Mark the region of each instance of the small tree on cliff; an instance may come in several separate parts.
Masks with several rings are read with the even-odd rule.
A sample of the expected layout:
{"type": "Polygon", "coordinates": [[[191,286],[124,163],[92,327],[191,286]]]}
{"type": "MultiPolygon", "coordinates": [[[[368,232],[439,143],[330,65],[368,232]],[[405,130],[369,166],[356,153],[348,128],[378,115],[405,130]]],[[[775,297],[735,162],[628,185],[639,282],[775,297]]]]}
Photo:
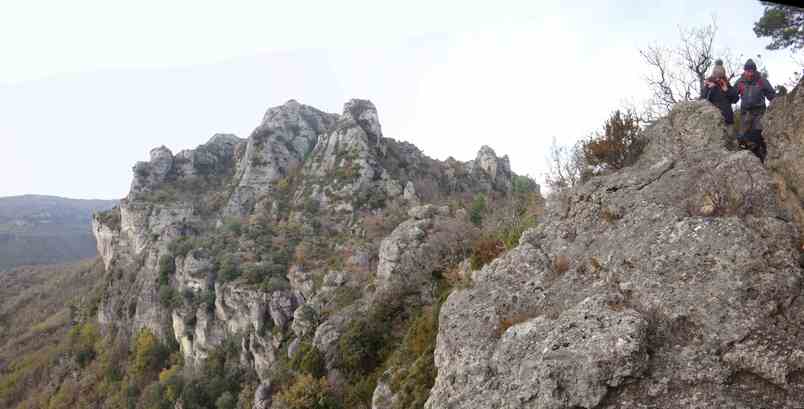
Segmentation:
{"type": "Polygon", "coordinates": [[[776,4],[768,2],[762,2],[765,7],[763,16],[754,24],[754,33],[759,37],[770,37],[772,41],[767,45],[767,49],[774,50],[789,48],[794,51],[804,48],[804,8],[776,4]]]}
{"type": "Polygon", "coordinates": [[[621,111],[617,110],[604,123],[603,132],[591,138],[583,144],[584,159],[587,164],[597,169],[621,169],[636,162],[644,147],[645,143],[642,133],[639,116],[632,110],[621,111]]]}
{"type": "Polygon", "coordinates": [[[645,115],[652,118],[665,114],[678,102],[694,100],[698,98],[703,87],[703,83],[716,59],[722,59],[729,79],[733,78],[740,67],[740,56],[736,56],[727,48],[716,48],[716,39],[718,28],[714,17],[711,23],[701,27],[679,28],[680,42],[670,47],[655,44],[639,50],[641,57],[649,67],[650,71],[646,79],[651,93],[645,115]]]}
{"type": "Polygon", "coordinates": [[[804,49],[804,9],[798,7],[774,4],[769,2],[762,2],[765,6],[764,13],[754,25],[754,32],[758,38],[768,37],[772,40],[765,48],[772,50],[789,49],[795,62],[800,66],[800,71],[794,73],[789,85],[794,86],[804,75],[804,61],[798,51],[804,49]]]}
{"type": "Polygon", "coordinates": [[[582,182],[586,166],[581,141],[571,146],[559,145],[554,137],[547,153],[547,171],[545,175],[545,182],[549,190],[553,193],[574,187],[582,182]]]}

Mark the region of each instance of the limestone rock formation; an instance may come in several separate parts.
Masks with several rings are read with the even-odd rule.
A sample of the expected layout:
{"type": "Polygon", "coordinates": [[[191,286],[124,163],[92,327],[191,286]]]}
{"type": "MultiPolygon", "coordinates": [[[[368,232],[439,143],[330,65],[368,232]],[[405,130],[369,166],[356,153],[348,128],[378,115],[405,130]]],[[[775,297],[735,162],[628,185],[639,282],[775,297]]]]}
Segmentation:
{"type": "Polygon", "coordinates": [[[418,204],[453,195],[508,194],[514,177],[506,157],[498,158],[490,148],[483,147],[475,160],[467,162],[433,160],[412,145],[384,137],[375,106],[366,100],[347,101],[341,114],[329,114],[291,100],[270,110],[246,141],[230,134],[217,134],[195,149],[174,154],[164,146],[153,150],[149,161],[136,164],[131,190],[114,214],[98,215],[92,224],[107,271],[104,293],[98,307],[99,321],[131,335],[146,327],[163,340],[176,340],[187,367],[197,367],[228,340],[237,340],[240,364],[254,372],[260,383],[253,398],[255,407],[271,407],[277,373],[283,363],[311,345],[321,352],[331,376],[335,376],[339,337],[350,323],[386,295],[404,291],[421,294],[420,300],[432,300],[432,273],[446,257],[456,257],[453,246],[464,245],[476,234],[466,222],[455,219],[448,208],[418,204]],[[397,230],[385,240],[366,238],[366,219],[395,220],[390,207],[403,214],[410,208],[409,221],[384,227],[397,230]]]}
{"type": "Polygon", "coordinates": [[[259,197],[271,191],[273,183],[286,176],[293,169],[298,167],[317,143],[319,136],[333,125],[337,117],[299,103],[291,99],[286,104],[268,110],[262,122],[249,138],[245,153],[240,161],[236,176],[237,186],[228,203],[224,213],[230,215],[241,215],[250,212],[259,197]]]}
{"type": "Polygon", "coordinates": [[[134,167],[134,178],[130,189],[135,192],[146,191],[160,184],[165,180],[173,166],[173,155],[171,151],[163,145],[150,151],[150,162],[138,162],[134,167]]]}
{"type": "Polygon", "coordinates": [[[411,217],[401,224],[387,237],[381,241],[378,256],[379,260],[377,268],[378,290],[387,293],[427,290],[427,283],[432,280],[431,273],[439,268],[439,263],[459,256],[461,250],[470,246],[473,239],[479,235],[478,231],[468,223],[451,217],[449,208],[445,206],[438,208],[432,205],[412,207],[407,214],[411,217]]]}
{"type": "Polygon", "coordinates": [[[778,97],[773,101],[764,118],[764,129],[763,133],[768,147],[767,166],[780,186],[780,194],[782,202],[790,210],[798,225],[800,230],[804,229],[804,173],[804,87],[799,85],[786,95],[778,97]]]}
{"type": "MultiPolygon", "coordinates": [[[[769,147],[768,170],[750,152],[725,149],[726,132],[719,111],[705,102],[683,103],[645,130],[647,145],[635,165],[600,175],[551,199],[537,227],[524,232],[518,244],[480,269],[467,250],[483,232],[468,221],[462,205],[477,195],[511,198],[515,177],[508,160],[484,145],[469,162],[431,160],[413,145],[384,137],[376,107],[367,100],[349,100],[340,114],[326,113],[293,101],[271,109],[247,140],[220,133],[196,149],[173,154],[165,147],[152,150],[150,161],[137,164],[130,194],[115,211],[95,217],[93,226],[107,271],[104,291],[97,309],[100,323],[130,334],[146,327],[163,340],[176,340],[187,367],[196,368],[221,345],[235,345],[236,361],[253,375],[247,398],[257,408],[281,408],[276,393],[286,387],[289,376],[302,368],[343,394],[348,383],[359,384],[362,403],[376,409],[398,409],[415,400],[429,409],[483,408],[796,408],[804,399],[804,302],[800,258],[804,178],[804,95],[799,87],[771,104],[764,122],[769,147]]],[[[504,249],[491,239],[493,252],[504,249]]]]}
{"type": "Polygon", "coordinates": [[[804,374],[802,370],[801,271],[797,263],[797,230],[775,195],[776,184],[755,157],[746,151],[730,152],[722,146],[725,132],[718,111],[704,102],[683,103],[647,130],[649,143],[637,165],[612,174],[596,177],[549,205],[545,222],[524,235],[518,247],[474,274],[474,288],[452,292],[442,310],[435,360],[439,373],[426,408],[605,408],[796,407],[804,398],[804,374]],[[713,208],[703,214],[701,208],[708,205],[713,208]]]}

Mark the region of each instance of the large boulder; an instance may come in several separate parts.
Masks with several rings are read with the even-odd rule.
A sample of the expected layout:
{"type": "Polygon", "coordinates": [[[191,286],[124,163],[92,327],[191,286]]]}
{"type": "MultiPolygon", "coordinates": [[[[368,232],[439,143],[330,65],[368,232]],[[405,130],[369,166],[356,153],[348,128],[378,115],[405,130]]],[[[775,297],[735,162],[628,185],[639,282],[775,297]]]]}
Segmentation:
{"type": "Polygon", "coordinates": [[[377,288],[380,293],[398,295],[418,291],[427,300],[431,295],[433,273],[438,272],[445,266],[453,264],[463,256],[479,233],[476,228],[465,221],[450,216],[448,207],[439,208],[432,205],[412,207],[407,214],[411,217],[396,227],[392,233],[381,241],[378,257],[377,276],[377,288]]]}
{"type": "Polygon", "coordinates": [[[610,175],[596,177],[549,204],[544,224],[525,233],[518,247],[474,274],[474,287],[453,292],[442,308],[435,359],[439,373],[426,408],[613,408],[636,407],[687,408],[722,407],[793,407],[804,399],[800,346],[804,340],[800,315],[801,271],[797,263],[796,228],[776,198],[774,182],[757,158],[746,151],[731,152],[724,148],[725,130],[719,112],[707,103],[682,103],[646,131],[650,142],[636,165],[610,175]]]}

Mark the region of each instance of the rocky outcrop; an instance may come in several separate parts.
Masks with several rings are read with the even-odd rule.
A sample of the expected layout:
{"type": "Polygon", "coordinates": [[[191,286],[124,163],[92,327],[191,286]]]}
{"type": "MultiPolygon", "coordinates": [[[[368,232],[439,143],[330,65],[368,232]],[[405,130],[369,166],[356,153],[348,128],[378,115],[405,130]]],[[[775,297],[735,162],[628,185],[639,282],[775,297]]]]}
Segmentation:
{"type": "Polygon", "coordinates": [[[188,179],[195,177],[204,177],[219,174],[225,174],[231,171],[234,163],[238,157],[242,156],[243,140],[232,134],[215,134],[207,143],[192,150],[184,150],[176,154],[174,163],[176,175],[183,178],[188,179]]]}
{"type": "Polygon", "coordinates": [[[447,265],[451,265],[470,247],[473,240],[480,232],[465,221],[451,217],[449,208],[425,205],[411,208],[408,213],[411,218],[402,223],[387,237],[381,242],[378,256],[379,260],[377,270],[378,289],[381,293],[398,294],[423,291],[425,295],[432,280],[432,273],[447,265]]]}
{"type": "MultiPolygon", "coordinates": [[[[779,185],[780,196],[783,203],[790,211],[798,225],[800,230],[804,230],[804,174],[804,87],[801,83],[789,93],[774,100],[763,119],[764,129],[763,134],[768,147],[767,166],[779,185]]],[[[804,240],[800,249],[804,252],[804,240]]]]}
{"type": "Polygon", "coordinates": [[[107,213],[114,219],[114,223],[110,221],[106,223],[99,218],[97,214],[92,218],[92,228],[96,241],[98,255],[103,259],[105,268],[109,269],[119,247],[121,245],[118,239],[120,234],[120,228],[119,224],[120,216],[120,209],[116,207],[107,213]]]}
{"type": "Polygon", "coordinates": [[[161,146],[150,151],[150,162],[139,162],[133,167],[134,176],[131,187],[131,191],[138,193],[151,190],[165,181],[173,166],[173,156],[171,151],[164,146],[161,146]]]}
{"type": "Polygon", "coordinates": [[[453,292],[442,309],[435,358],[439,374],[426,407],[430,409],[456,407],[491,408],[623,408],[648,404],[663,408],[733,407],[793,407],[804,398],[800,358],[802,341],[800,313],[801,271],[797,263],[796,228],[775,196],[776,185],[757,159],[746,151],[730,152],[723,145],[724,130],[718,111],[706,103],[683,103],[646,131],[650,141],[638,163],[617,173],[594,178],[548,206],[545,222],[524,235],[517,248],[473,274],[474,287],[453,292]]]}
{"type": "Polygon", "coordinates": [[[299,193],[304,197],[310,197],[327,207],[350,212],[354,209],[355,199],[363,195],[372,193],[384,198],[388,193],[384,187],[390,176],[381,165],[380,161],[383,150],[383,139],[376,109],[371,102],[362,100],[352,100],[345,105],[343,113],[330,131],[323,135],[320,141],[312,151],[310,160],[306,162],[303,172],[303,179],[306,185],[299,193]]]}
{"type": "Polygon", "coordinates": [[[512,187],[512,172],[510,168],[510,163],[507,155],[500,158],[497,157],[493,149],[485,145],[478,152],[476,159],[467,163],[467,171],[476,176],[481,176],[481,180],[485,179],[488,185],[487,189],[490,190],[494,189],[502,191],[510,191],[512,187]]]}
{"type": "Polygon", "coordinates": [[[245,152],[239,164],[236,179],[237,185],[226,206],[224,215],[244,215],[252,210],[257,201],[273,189],[273,183],[286,176],[291,171],[300,167],[304,159],[316,145],[320,136],[333,126],[338,116],[325,113],[311,107],[299,103],[292,99],[285,104],[268,110],[262,122],[249,138],[245,152]]]}
{"type": "MultiPolygon", "coordinates": [[[[132,334],[145,327],[162,339],[175,338],[188,367],[196,367],[228,340],[239,340],[239,363],[255,372],[260,383],[253,402],[256,407],[270,407],[278,361],[293,359],[298,352],[313,347],[320,351],[330,378],[338,380],[338,342],[348,325],[375,305],[395,295],[417,304],[434,302],[435,273],[465,256],[466,249],[478,230],[446,208],[420,204],[458,194],[468,198],[477,193],[510,193],[513,177],[507,157],[498,158],[491,148],[483,146],[476,159],[466,162],[433,160],[412,145],[384,137],[376,107],[368,100],[347,101],[341,114],[329,114],[291,100],[270,110],[246,141],[230,134],[216,134],[206,144],[174,154],[164,146],[153,150],[149,161],[137,163],[129,196],[120,202],[119,215],[96,217],[93,227],[108,272],[106,288],[98,309],[99,322],[132,334]],[[367,237],[366,218],[385,223],[408,211],[409,218],[384,240],[367,237]],[[325,251],[328,259],[305,260],[325,251]]],[[[382,226],[386,233],[395,226],[382,226]]]]}
{"type": "MultiPolygon", "coordinates": [[[[376,108],[367,100],[349,100],[341,114],[325,113],[293,101],[269,110],[247,141],[222,133],[195,149],[172,154],[166,147],[154,149],[150,161],[137,164],[131,194],[120,203],[119,215],[96,216],[92,225],[109,275],[98,310],[100,323],[133,331],[147,327],[162,338],[176,338],[187,366],[196,366],[227,340],[239,340],[239,363],[255,372],[260,382],[253,399],[254,407],[271,407],[273,393],[282,387],[277,365],[314,350],[335,388],[349,377],[337,363],[351,324],[392,301],[407,307],[402,316],[425,304],[440,312],[434,358],[438,371],[426,408],[734,408],[792,408],[804,400],[804,301],[799,260],[802,179],[802,94],[798,88],[772,105],[766,117],[769,173],[749,151],[728,151],[720,112],[705,102],[682,103],[646,130],[648,143],[635,166],[595,177],[551,201],[539,226],[524,233],[517,247],[475,272],[465,262],[468,245],[481,233],[458,210],[426,204],[437,199],[511,193],[515,177],[507,160],[485,145],[470,162],[430,159],[412,145],[383,137],[376,108]],[[464,279],[438,310],[436,283],[446,267],[459,265],[464,279]]],[[[395,407],[405,398],[390,368],[373,390],[372,408],[395,407]]],[[[382,328],[400,338],[406,329],[400,322],[382,328]]]]}

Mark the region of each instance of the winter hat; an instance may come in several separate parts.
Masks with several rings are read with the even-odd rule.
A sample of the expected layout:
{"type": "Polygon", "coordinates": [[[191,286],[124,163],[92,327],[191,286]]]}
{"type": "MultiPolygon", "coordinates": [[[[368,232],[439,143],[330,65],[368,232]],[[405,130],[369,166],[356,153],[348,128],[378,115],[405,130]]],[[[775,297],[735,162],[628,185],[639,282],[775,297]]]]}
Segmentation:
{"type": "Polygon", "coordinates": [[[753,60],[749,58],[746,62],[744,66],[744,70],[755,70],[757,69],[756,65],[753,60]]]}
{"type": "Polygon", "coordinates": [[[715,64],[712,70],[712,77],[717,78],[724,78],[727,76],[726,75],[722,60],[719,59],[715,61],[715,64]]]}

